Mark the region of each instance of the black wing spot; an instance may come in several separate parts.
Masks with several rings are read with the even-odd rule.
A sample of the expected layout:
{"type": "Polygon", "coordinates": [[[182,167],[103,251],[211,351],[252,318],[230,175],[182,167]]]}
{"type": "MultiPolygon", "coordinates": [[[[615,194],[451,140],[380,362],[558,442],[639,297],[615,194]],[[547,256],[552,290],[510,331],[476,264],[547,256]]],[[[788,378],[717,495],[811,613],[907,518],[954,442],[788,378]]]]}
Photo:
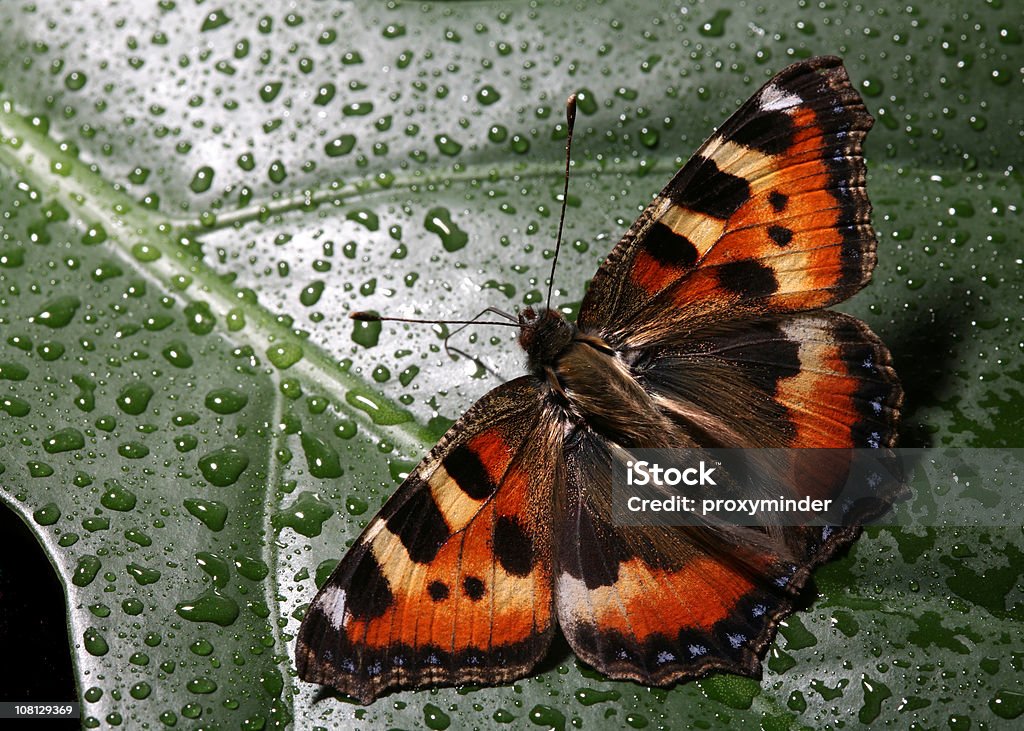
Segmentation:
{"type": "Polygon", "coordinates": [[[731,135],[730,140],[768,155],[776,155],[784,152],[793,144],[794,134],[794,123],[789,114],[784,111],[777,110],[759,114],[750,120],[731,135]]]}
{"type": "Polygon", "coordinates": [[[419,480],[414,489],[415,493],[391,514],[386,521],[388,530],[398,536],[412,561],[423,564],[431,562],[440,548],[451,535],[444,517],[425,483],[419,480]]]}
{"type": "Polygon", "coordinates": [[[782,193],[776,191],[772,191],[767,198],[776,212],[780,212],[784,210],[788,203],[788,196],[782,193]]]}
{"type": "Polygon", "coordinates": [[[464,445],[458,445],[443,460],[443,466],[449,475],[459,486],[462,491],[475,500],[482,500],[491,496],[496,488],[495,484],[486,468],[473,450],[464,445]]]}
{"type": "Polygon", "coordinates": [[[685,236],[675,233],[671,228],[657,221],[648,231],[644,240],[643,244],[649,254],[660,264],[685,268],[693,266],[699,257],[698,251],[692,242],[685,236]]]}
{"type": "Polygon", "coordinates": [[[388,583],[376,559],[368,549],[357,560],[357,565],[348,583],[350,588],[347,594],[346,608],[356,619],[367,620],[382,616],[393,603],[393,596],[388,583]]]}
{"type": "Polygon", "coordinates": [[[792,230],[783,226],[773,225],[768,227],[767,233],[770,239],[776,244],[781,247],[787,246],[792,240],[794,234],[792,230]]]}
{"type": "Polygon", "coordinates": [[[428,593],[433,602],[441,602],[447,599],[450,593],[448,585],[440,581],[432,581],[428,587],[428,593]]]}
{"type": "Polygon", "coordinates": [[[494,532],[493,544],[496,557],[502,567],[510,574],[521,577],[529,575],[534,563],[534,550],[533,541],[515,518],[503,515],[497,519],[494,532]]]}
{"type": "Polygon", "coordinates": [[[774,273],[771,268],[757,261],[748,259],[724,264],[718,267],[718,278],[721,286],[733,293],[756,298],[768,297],[776,293],[779,285],[774,273]]]}
{"type": "Polygon", "coordinates": [[[464,579],[463,584],[463,589],[466,596],[475,602],[480,600],[485,595],[485,586],[482,580],[476,577],[471,576],[464,579]]]}
{"type": "Polygon", "coordinates": [[[707,158],[694,158],[692,162],[696,167],[694,172],[678,190],[670,188],[667,192],[672,200],[695,211],[721,219],[729,219],[750,197],[749,184],[744,178],[720,171],[714,160],[707,158]]]}

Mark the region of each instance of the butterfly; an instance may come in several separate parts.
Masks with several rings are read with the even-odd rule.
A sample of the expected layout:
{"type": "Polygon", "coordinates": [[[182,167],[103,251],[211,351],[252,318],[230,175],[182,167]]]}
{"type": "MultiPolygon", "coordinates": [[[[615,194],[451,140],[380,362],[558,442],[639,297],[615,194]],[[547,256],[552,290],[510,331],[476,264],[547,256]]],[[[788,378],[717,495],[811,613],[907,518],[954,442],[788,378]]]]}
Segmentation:
{"type": "Polygon", "coordinates": [[[518,314],[519,340],[529,372],[488,392],[451,427],[370,522],[308,607],[297,639],[296,664],[301,679],[333,687],[365,704],[393,689],[431,685],[502,684],[527,675],[549,650],[557,626],[580,659],[609,677],[662,686],[720,671],[760,677],[762,656],[815,568],[857,539],[857,525],[758,529],[617,525],[610,516],[611,465],[624,448],[893,447],[903,395],[888,350],[862,321],[827,309],[866,286],[877,261],[861,146],[873,120],[837,57],[818,57],[792,64],[768,81],[711,136],[639,216],[594,275],[573,324],[552,308],[526,309],[518,314]]]}

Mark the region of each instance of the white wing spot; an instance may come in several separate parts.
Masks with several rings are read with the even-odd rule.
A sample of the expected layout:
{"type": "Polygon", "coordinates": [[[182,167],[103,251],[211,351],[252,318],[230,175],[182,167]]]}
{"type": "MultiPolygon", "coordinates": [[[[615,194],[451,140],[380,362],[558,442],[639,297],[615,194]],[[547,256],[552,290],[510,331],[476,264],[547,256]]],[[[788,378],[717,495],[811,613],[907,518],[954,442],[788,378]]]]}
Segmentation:
{"type": "Polygon", "coordinates": [[[783,90],[771,83],[762,90],[759,100],[759,106],[762,111],[774,111],[788,108],[801,104],[802,100],[798,95],[783,90]]]}
{"type": "Polygon", "coordinates": [[[339,630],[344,626],[346,598],[346,591],[334,586],[327,586],[324,590],[318,602],[320,608],[335,629],[339,630]]]}

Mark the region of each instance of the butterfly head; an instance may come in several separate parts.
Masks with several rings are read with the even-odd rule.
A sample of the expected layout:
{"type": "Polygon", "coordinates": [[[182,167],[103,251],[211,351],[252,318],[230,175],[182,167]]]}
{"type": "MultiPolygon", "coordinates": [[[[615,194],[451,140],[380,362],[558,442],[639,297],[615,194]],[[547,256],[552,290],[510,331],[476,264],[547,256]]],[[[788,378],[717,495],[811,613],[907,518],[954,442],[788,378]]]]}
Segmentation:
{"type": "Polygon", "coordinates": [[[517,314],[520,328],[519,343],[527,353],[529,369],[536,371],[541,370],[546,366],[552,365],[558,356],[572,341],[575,334],[575,326],[569,322],[558,312],[550,308],[539,310],[528,307],[517,314]]]}

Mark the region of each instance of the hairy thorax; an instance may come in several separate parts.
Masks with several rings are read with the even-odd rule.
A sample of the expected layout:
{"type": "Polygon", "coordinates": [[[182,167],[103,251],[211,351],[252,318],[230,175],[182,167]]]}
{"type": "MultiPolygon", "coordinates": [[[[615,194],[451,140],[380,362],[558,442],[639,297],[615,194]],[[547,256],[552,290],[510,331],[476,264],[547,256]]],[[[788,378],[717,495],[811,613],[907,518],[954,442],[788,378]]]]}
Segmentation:
{"type": "Polygon", "coordinates": [[[521,329],[519,341],[526,352],[530,371],[547,384],[554,401],[562,407],[567,419],[576,423],[585,422],[589,427],[623,445],[636,447],[685,446],[685,439],[671,419],[661,411],[654,397],[646,391],[634,375],[625,357],[597,335],[580,331],[557,312],[550,309],[538,312],[529,307],[519,315],[521,329]]]}

